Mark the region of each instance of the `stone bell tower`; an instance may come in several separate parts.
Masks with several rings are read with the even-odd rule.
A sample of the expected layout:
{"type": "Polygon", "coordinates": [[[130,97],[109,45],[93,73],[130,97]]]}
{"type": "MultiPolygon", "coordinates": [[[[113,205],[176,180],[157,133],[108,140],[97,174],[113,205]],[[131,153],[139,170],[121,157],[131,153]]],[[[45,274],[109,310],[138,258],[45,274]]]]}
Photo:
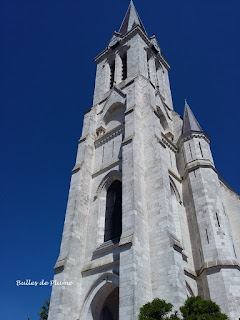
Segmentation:
{"type": "Polygon", "coordinates": [[[119,32],[114,32],[106,49],[95,58],[97,66],[93,106],[85,112],[82,135],[79,141],[76,163],[73,168],[60,254],[55,266],[55,280],[64,285],[54,285],[52,293],[48,320],[137,320],[140,306],[156,297],[169,301],[178,309],[189,296],[199,295],[217,302],[232,320],[240,319],[240,268],[239,264],[240,250],[240,198],[221,178],[214,165],[209,145],[209,138],[199,125],[186,102],[183,120],[173,109],[168,73],[170,66],[163,56],[155,36],[149,37],[131,0],[119,32]]]}

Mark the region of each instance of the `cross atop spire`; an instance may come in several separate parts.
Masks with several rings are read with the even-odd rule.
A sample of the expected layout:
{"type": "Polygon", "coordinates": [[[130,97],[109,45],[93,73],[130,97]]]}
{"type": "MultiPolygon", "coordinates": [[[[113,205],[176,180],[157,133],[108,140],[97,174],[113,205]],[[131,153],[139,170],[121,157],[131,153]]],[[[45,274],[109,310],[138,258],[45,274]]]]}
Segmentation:
{"type": "Polygon", "coordinates": [[[126,14],[119,30],[119,33],[123,35],[124,35],[134,27],[138,24],[145,34],[147,34],[146,30],[145,29],[137,12],[132,0],[131,0],[126,14]]]}
{"type": "Polygon", "coordinates": [[[187,102],[185,98],[185,105],[183,121],[183,125],[182,134],[189,133],[187,132],[194,131],[203,132],[203,131],[200,126],[194,115],[187,102]]]}

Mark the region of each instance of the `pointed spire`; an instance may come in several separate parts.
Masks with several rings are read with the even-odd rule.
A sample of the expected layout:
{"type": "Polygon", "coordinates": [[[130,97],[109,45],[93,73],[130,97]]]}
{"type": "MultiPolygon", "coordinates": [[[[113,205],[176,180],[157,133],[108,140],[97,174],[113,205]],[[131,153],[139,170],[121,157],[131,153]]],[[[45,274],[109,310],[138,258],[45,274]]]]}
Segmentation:
{"type": "Polygon", "coordinates": [[[203,131],[200,126],[194,115],[187,102],[185,98],[185,105],[183,121],[183,125],[182,134],[185,134],[191,131],[194,131],[203,132],[203,131]]]}
{"type": "Polygon", "coordinates": [[[124,35],[134,27],[134,26],[139,25],[145,34],[147,34],[146,30],[145,29],[137,12],[132,0],[131,0],[126,14],[119,30],[119,33],[123,35],[124,35]]]}

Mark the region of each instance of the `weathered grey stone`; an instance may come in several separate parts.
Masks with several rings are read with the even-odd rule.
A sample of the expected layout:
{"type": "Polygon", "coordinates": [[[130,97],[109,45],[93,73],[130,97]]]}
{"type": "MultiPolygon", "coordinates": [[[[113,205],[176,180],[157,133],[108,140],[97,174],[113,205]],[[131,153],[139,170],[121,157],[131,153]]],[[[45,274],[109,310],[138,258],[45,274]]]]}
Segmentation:
{"type": "Polygon", "coordinates": [[[141,306],[156,297],[170,301],[176,309],[181,306],[188,296],[200,295],[204,298],[216,301],[232,320],[240,319],[240,269],[239,265],[240,249],[240,198],[219,176],[215,168],[209,144],[209,137],[201,130],[191,130],[197,127],[189,125],[182,135],[183,120],[173,109],[168,74],[169,65],[158,50],[153,48],[153,38],[148,38],[133,7],[130,7],[132,18],[127,20],[124,35],[114,34],[113,39],[117,36],[118,46],[109,46],[96,58],[97,68],[93,107],[85,113],[82,135],[79,141],[76,163],[73,169],[61,247],[59,256],[55,268],[55,280],[73,282],[68,286],[53,286],[48,320],[99,320],[103,307],[114,303],[119,299],[119,306],[112,308],[114,320],[136,320],[141,306]],[[107,190],[114,180],[122,181],[122,233],[120,239],[114,239],[104,242],[106,202],[107,190]],[[127,79],[122,79],[122,70],[124,62],[121,57],[123,51],[127,53],[127,79]],[[115,76],[112,89],[110,87],[111,65],[115,59],[115,76]],[[131,20],[136,23],[129,27],[131,20]]]}

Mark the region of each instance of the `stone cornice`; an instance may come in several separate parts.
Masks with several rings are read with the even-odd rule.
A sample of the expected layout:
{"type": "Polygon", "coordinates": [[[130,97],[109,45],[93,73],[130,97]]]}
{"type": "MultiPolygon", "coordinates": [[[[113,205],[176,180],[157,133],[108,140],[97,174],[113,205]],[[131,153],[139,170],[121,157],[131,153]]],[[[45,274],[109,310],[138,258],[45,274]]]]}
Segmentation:
{"type": "Polygon", "coordinates": [[[120,239],[118,238],[116,239],[110,240],[101,244],[94,252],[93,250],[93,254],[94,256],[104,253],[104,252],[107,253],[110,251],[111,251],[115,248],[119,246],[119,241],[120,239]]]}
{"type": "Polygon", "coordinates": [[[164,148],[166,148],[166,146],[159,137],[155,134],[155,137],[158,142],[159,144],[160,142],[160,145],[164,148]]]}
{"type": "Polygon", "coordinates": [[[114,261],[110,262],[107,263],[107,259],[102,259],[104,260],[97,261],[93,261],[93,262],[89,264],[84,266],[81,272],[83,276],[87,276],[88,275],[98,273],[102,271],[104,271],[111,270],[114,266],[119,265],[119,260],[114,261]]]}
{"type": "Polygon", "coordinates": [[[119,83],[118,85],[122,90],[126,88],[133,83],[134,83],[136,77],[128,77],[128,78],[119,83]]]}
{"type": "Polygon", "coordinates": [[[89,113],[92,109],[92,107],[91,107],[85,111],[84,114],[85,114],[89,113]]]}
{"type": "Polygon", "coordinates": [[[213,170],[218,174],[217,170],[216,169],[211,161],[207,159],[196,159],[198,160],[193,160],[193,161],[187,164],[184,170],[183,180],[184,179],[185,179],[189,172],[196,170],[200,168],[209,168],[213,170]]]}
{"type": "Polygon", "coordinates": [[[239,270],[240,272],[240,266],[239,262],[238,262],[234,260],[213,260],[205,263],[204,263],[200,269],[201,270],[197,270],[197,275],[199,276],[205,271],[211,270],[212,271],[216,270],[217,273],[218,269],[227,268],[235,268],[239,270]]]}
{"type": "Polygon", "coordinates": [[[182,245],[178,240],[173,237],[171,237],[170,240],[171,245],[173,248],[175,250],[182,254],[182,252],[184,249],[182,245]]]}
{"type": "Polygon", "coordinates": [[[197,273],[194,271],[186,267],[184,269],[185,276],[186,275],[191,278],[195,280],[197,279],[197,273]]]}
{"type": "Polygon", "coordinates": [[[114,252],[115,249],[119,250],[125,250],[126,246],[131,246],[132,244],[133,238],[133,234],[131,231],[130,233],[126,233],[121,236],[120,240],[118,239],[111,240],[105,243],[104,243],[93,252],[93,256],[95,256],[95,260],[92,261],[88,264],[84,265],[81,272],[84,276],[86,275],[95,273],[101,271],[99,270],[104,270],[104,271],[108,270],[112,268],[116,265],[119,265],[119,260],[114,260],[114,256],[108,256],[102,257],[102,255],[106,255],[111,252],[114,252]],[[98,255],[100,255],[99,259],[98,255]]]}
{"type": "Polygon", "coordinates": [[[182,178],[179,176],[174,172],[170,169],[168,169],[169,174],[173,177],[179,182],[181,183],[182,182],[182,178]]]}
{"type": "Polygon", "coordinates": [[[61,273],[59,272],[63,271],[64,267],[65,267],[68,256],[69,255],[64,255],[66,256],[61,257],[63,256],[59,256],[54,267],[55,273],[55,274],[57,273],[61,273]]]}
{"type": "Polygon", "coordinates": [[[78,141],[79,144],[85,141],[88,135],[84,135],[86,136],[81,137],[78,141]]]}
{"type": "MultiPolygon", "coordinates": [[[[154,55],[165,67],[168,71],[170,68],[170,66],[166,60],[162,55],[161,53],[156,54],[151,48],[152,47],[152,43],[146,35],[141,29],[138,25],[137,25],[121,38],[119,42],[120,42],[120,45],[127,41],[129,38],[138,33],[147,44],[149,47],[149,48],[154,55]]],[[[97,64],[99,62],[106,57],[106,55],[110,53],[110,52],[114,53],[114,52],[118,51],[118,47],[114,48],[116,49],[107,48],[98,55],[97,55],[94,60],[97,64]]]]}
{"type": "Polygon", "coordinates": [[[191,131],[185,134],[180,136],[178,141],[177,144],[179,148],[181,147],[183,143],[187,141],[192,139],[193,138],[202,138],[208,142],[209,144],[210,142],[210,138],[205,132],[191,131]]]}
{"type": "Polygon", "coordinates": [[[102,173],[106,172],[107,170],[111,169],[116,166],[120,164],[122,160],[122,158],[119,159],[111,163],[106,166],[102,167],[101,169],[97,171],[92,174],[92,178],[96,177],[97,176],[102,173]]]}
{"type": "Polygon", "coordinates": [[[128,108],[125,112],[125,115],[127,115],[133,112],[135,107],[136,106],[128,108]]]}
{"type": "Polygon", "coordinates": [[[134,134],[130,136],[125,138],[123,142],[122,141],[122,146],[124,146],[132,142],[133,140],[134,134]]]}
{"type": "Polygon", "coordinates": [[[165,134],[161,133],[162,137],[162,142],[167,146],[175,153],[177,153],[178,149],[178,147],[170,140],[169,140],[165,134]]]}
{"type": "Polygon", "coordinates": [[[72,170],[72,174],[74,174],[78,172],[81,168],[83,164],[83,162],[79,163],[81,164],[76,164],[72,170]]]}
{"type": "Polygon", "coordinates": [[[114,137],[124,132],[124,125],[122,124],[117,127],[104,134],[104,135],[99,138],[94,142],[95,148],[99,147],[100,146],[108,141],[114,137]]]}
{"type": "Polygon", "coordinates": [[[190,277],[196,280],[197,280],[198,276],[199,278],[203,272],[211,271],[212,272],[218,272],[220,268],[221,269],[237,269],[240,271],[240,263],[234,260],[213,260],[203,264],[201,268],[198,270],[194,271],[186,267],[184,269],[185,274],[190,277]]]}

